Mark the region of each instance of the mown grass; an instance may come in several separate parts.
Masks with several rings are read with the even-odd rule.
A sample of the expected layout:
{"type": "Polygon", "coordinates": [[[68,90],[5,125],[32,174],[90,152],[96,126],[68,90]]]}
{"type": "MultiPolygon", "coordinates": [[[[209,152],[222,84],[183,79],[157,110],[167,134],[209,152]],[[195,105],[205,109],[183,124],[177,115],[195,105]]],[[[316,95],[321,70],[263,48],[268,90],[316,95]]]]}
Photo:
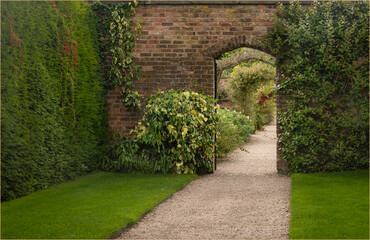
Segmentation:
{"type": "Polygon", "coordinates": [[[107,238],[127,225],[136,221],[145,213],[151,210],[159,203],[170,196],[178,190],[184,187],[187,183],[196,178],[196,175],[168,175],[120,174],[99,172],[91,174],[71,182],[56,185],[48,189],[35,192],[30,195],[1,204],[1,239],[8,238],[22,239],[27,238],[36,239],[40,238],[49,239],[61,238],[66,239],[76,239],[107,238]]]}
{"type": "Polygon", "coordinates": [[[360,171],[327,173],[301,174],[293,174],[291,177],[291,211],[290,234],[290,239],[369,239],[369,170],[358,170],[360,171]]]}

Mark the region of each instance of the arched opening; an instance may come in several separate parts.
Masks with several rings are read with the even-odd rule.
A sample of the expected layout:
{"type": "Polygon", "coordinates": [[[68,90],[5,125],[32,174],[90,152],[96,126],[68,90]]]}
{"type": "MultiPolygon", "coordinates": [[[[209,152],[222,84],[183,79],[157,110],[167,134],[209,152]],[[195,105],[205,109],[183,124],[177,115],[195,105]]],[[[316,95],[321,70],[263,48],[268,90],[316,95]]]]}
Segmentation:
{"type": "MultiPolygon", "coordinates": [[[[215,59],[215,86],[217,86],[216,90],[217,94],[215,94],[219,104],[223,103],[226,94],[225,87],[227,84],[226,80],[230,78],[232,73],[235,73],[231,79],[234,79],[236,74],[247,75],[245,76],[239,76],[242,78],[250,78],[254,76],[248,76],[248,74],[239,73],[242,69],[248,72],[253,73],[258,73],[262,75],[265,71],[269,71],[270,75],[271,82],[276,83],[276,69],[275,58],[269,54],[262,51],[251,48],[246,47],[242,47],[225,53],[219,57],[215,59]],[[236,67],[243,68],[241,69],[236,69],[236,67]]],[[[234,110],[247,110],[240,106],[234,110]]],[[[258,82],[254,83],[258,85],[266,83],[257,81],[258,82]]],[[[260,79],[268,78],[268,76],[265,76],[260,79]]]]}
{"type": "MultiPolygon", "coordinates": [[[[253,97],[253,101],[258,101],[254,99],[257,93],[261,95],[261,96],[271,89],[275,90],[268,95],[269,96],[276,95],[277,75],[275,60],[275,57],[266,52],[258,43],[260,42],[255,38],[240,37],[241,41],[236,41],[237,38],[228,42],[224,41],[220,42],[220,46],[211,48],[209,52],[214,58],[214,99],[217,99],[219,104],[221,99],[225,94],[224,82],[222,82],[221,77],[226,74],[228,78],[231,72],[234,72],[234,68],[245,68],[242,70],[258,71],[259,67],[264,71],[267,65],[270,69],[270,73],[273,68],[273,75],[270,81],[257,83],[251,85],[253,89],[248,94],[254,93],[249,98],[253,97]],[[272,88],[272,81],[274,86],[272,88]]],[[[275,97],[269,106],[273,108],[263,111],[273,111],[268,113],[270,118],[272,115],[274,119],[267,119],[271,125],[276,125],[277,109],[277,105],[275,102],[275,97]]],[[[233,107],[229,105],[224,107],[243,112],[249,118],[253,119],[256,128],[262,128],[257,123],[256,116],[252,116],[251,109],[247,115],[247,111],[239,106],[237,107],[233,107]]],[[[282,161],[278,150],[279,146],[277,144],[275,150],[277,154],[276,161],[276,169],[281,173],[281,165],[278,160],[282,161]]],[[[217,157],[214,158],[215,171],[217,168],[217,157]]],[[[274,131],[278,137],[278,127],[274,127],[274,131]]],[[[263,103],[267,106],[266,101],[263,103]]],[[[271,99],[268,96],[267,99],[271,99]]],[[[230,100],[236,100],[234,99],[229,99],[230,100]]]]}

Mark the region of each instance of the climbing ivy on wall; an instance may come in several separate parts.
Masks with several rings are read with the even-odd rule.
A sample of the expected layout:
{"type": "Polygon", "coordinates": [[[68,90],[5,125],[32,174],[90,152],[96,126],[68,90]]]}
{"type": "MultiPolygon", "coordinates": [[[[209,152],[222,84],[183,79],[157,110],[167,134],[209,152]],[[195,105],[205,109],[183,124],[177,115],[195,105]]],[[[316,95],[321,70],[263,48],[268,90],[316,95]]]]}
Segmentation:
{"type": "Polygon", "coordinates": [[[365,1],[351,2],[331,1],[329,2],[315,2],[311,8],[304,8],[295,2],[279,9],[275,22],[267,37],[267,43],[270,49],[275,56],[280,67],[280,75],[279,94],[289,96],[285,103],[288,110],[280,112],[278,120],[283,133],[279,138],[282,148],[280,149],[291,173],[296,172],[341,171],[368,167],[369,161],[369,3],[365,1]]]}
{"type": "Polygon", "coordinates": [[[123,97],[123,101],[127,109],[135,109],[141,106],[139,93],[136,91],[132,91],[133,83],[134,78],[138,79],[141,75],[141,67],[133,65],[133,56],[131,53],[138,36],[141,35],[141,22],[137,23],[133,30],[132,18],[135,14],[135,8],[138,4],[135,0],[133,3],[107,4],[95,3],[93,7],[97,11],[100,16],[100,21],[103,26],[106,26],[101,29],[101,36],[109,36],[109,38],[105,40],[106,50],[111,57],[109,73],[110,86],[120,86],[121,88],[120,92],[123,97]]]}
{"type": "Polygon", "coordinates": [[[2,2],[1,13],[1,95],[1,194],[2,200],[8,200],[25,195],[35,190],[45,188],[52,184],[67,180],[97,168],[101,152],[100,146],[104,143],[106,128],[106,115],[104,107],[104,91],[101,80],[98,43],[95,15],[88,3],[82,2],[48,1],[50,2],[2,2]]]}

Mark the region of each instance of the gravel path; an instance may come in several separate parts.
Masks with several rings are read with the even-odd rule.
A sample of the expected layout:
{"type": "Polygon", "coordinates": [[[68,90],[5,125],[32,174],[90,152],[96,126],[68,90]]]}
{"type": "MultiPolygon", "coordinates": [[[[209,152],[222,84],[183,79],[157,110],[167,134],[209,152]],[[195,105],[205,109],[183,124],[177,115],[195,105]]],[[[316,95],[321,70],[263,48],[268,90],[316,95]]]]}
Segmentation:
{"type": "Polygon", "coordinates": [[[152,212],[148,214],[137,224],[122,234],[119,238],[170,239],[214,239],[218,238],[237,239],[255,239],[288,238],[289,212],[290,178],[276,173],[276,126],[266,126],[266,131],[261,131],[251,136],[249,141],[244,147],[248,152],[237,150],[227,156],[225,160],[217,165],[217,171],[213,174],[203,176],[187,185],[184,189],[176,193],[170,198],[156,207],[152,212]]]}

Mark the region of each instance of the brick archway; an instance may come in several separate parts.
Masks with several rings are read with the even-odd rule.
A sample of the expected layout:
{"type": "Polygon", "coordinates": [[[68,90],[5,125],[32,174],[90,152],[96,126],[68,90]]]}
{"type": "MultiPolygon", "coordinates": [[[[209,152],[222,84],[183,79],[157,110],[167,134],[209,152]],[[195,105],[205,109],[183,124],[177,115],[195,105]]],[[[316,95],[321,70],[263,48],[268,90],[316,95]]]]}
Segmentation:
{"type": "Polygon", "coordinates": [[[201,53],[203,56],[208,57],[216,58],[220,56],[224,53],[243,47],[251,48],[259,50],[271,55],[271,53],[266,49],[265,49],[261,43],[262,39],[262,37],[243,35],[239,35],[234,37],[223,39],[204,50],[201,53]]]}
{"type": "MultiPolygon", "coordinates": [[[[225,52],[241,47],[249,47],[267,52],[259,43],[266,33],[271,24],[270,20],[276,11],[276,2],[263,1],[259,2],[243,1],[232,2],[198,1],[141,1],[137,8],[134,23],[142,19],[142,34],[137,41],[133,52],[135,64],[142,66],[142,77],[134,82],[134,89],[144,96],[143,100],[150,95],[156,93],[158,89],[165,90],[173,88],[185,88],[195,90],[203,90],[206,95],[213,96],[215,92],[214,81],[215,70],[214,59],[225,52]]],[[[107,98],[108,108],[108,121],[111,131],[118,131],[125,135],[129,134],[141,116],[139,112],[127,111],[122,102],[118,87],[109,91],[107,98]]]]}

